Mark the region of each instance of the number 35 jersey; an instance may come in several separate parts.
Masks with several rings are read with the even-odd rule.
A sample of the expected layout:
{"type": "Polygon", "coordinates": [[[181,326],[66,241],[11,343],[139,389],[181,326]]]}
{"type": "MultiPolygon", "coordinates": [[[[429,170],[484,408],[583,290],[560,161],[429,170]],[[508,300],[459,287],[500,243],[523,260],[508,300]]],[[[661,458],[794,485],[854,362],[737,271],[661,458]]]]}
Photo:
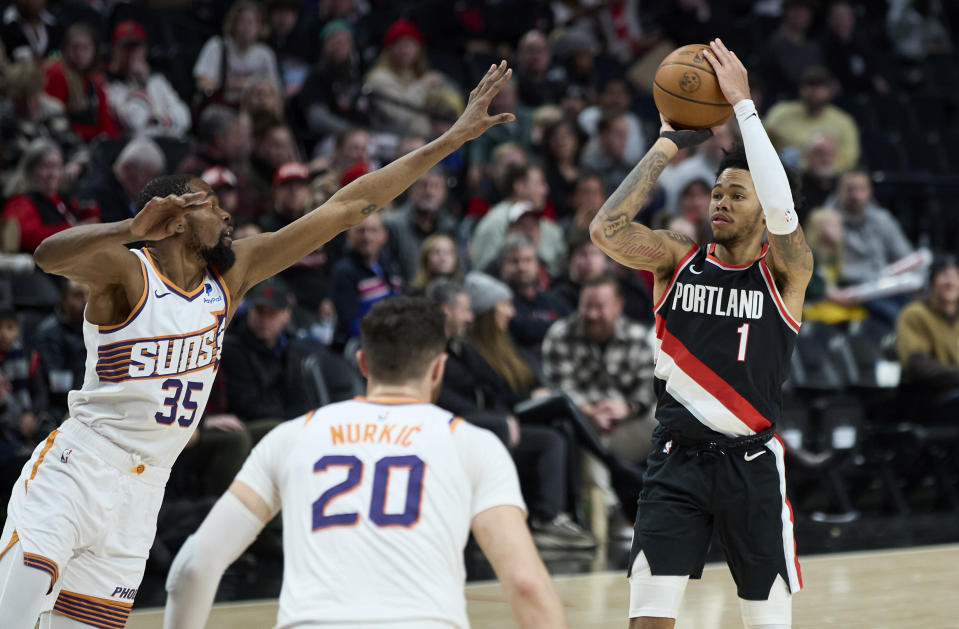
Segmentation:
{"type": "Polygon", "coordinates": [[[463,555],[473,517],[492,506],[513,505],[525,510],[515,468],[507,450],[491,432],[476,427],[431,404],[359,399],[326,406],[301,418],[283,423],[260,440],[237,477],[283,515],[284,574],[276,627],[388,627],[394,629],[468,627],[464,592],[465,572],[463,555]]]}
{"type": "Polygon", "coordinates": [[[666,428],[688,439],[708,441],[720,436],[737,437],[754,434],[774,425],[781,414],[781,393],[799,326],[786,309],[765,260],[768,246],[764,244],[760,256],[751,264],[740,266],[726,265],[714,255],[715,243],[690,250],[680,262],[655,309],[657,347],[655,373],[658,398],[656,417],[666,428]]]}
{"type": "Polygon", "coordinates": [[[98,326],[84,319],[83,332],[87,356],[83,387],[68,394],[70,415],[126,450],[139,455],[146,464],[169,468],[187,443],[204,411],[219,364],[229,300],[229,295],[222,279],[215,271],[208,270],[203,282],[191,293],[183,292],[158,271],[146,248],[132,251],[139,259],[145,278],[145,291],[125,322],[111,326],[98,326]]]}

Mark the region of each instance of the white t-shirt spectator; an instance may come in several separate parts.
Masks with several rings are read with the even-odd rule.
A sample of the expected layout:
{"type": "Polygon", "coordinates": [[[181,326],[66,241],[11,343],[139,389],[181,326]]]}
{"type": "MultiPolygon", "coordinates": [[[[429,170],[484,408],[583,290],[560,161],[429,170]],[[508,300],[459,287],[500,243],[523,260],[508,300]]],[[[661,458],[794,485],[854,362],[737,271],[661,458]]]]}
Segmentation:
{"type": "MultiPolygon", "coordinates": [[[[237,50],[232,38],[226,38],[226,64],[228,77],[235,88],[228,91],[226,98],[229,103],[239,103],[241,86],[249,79],[260,76],[267,76],[278,86],[280,85],[277,65],[274,53],[268,46],[258,43],[252,45],[242,54],[237,50]]],[[[221,85],[222,49],[225,39],[214,35],[202,48],[193,70],[194,78],[203,78],[216,85],[221,85]]]]}

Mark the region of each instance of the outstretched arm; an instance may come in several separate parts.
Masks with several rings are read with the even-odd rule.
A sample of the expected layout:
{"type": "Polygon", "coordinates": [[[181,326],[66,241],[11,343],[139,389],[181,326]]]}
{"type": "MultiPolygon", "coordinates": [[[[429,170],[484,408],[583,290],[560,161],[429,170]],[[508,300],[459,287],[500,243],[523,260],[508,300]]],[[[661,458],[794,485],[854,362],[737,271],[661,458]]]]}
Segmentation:
{"type": "Polygon", "coordinates": [[[721,88],[728,101],[733,104],[740,127],[747,159],[757,196],[764,212],[769,243],[769,265],[788,309],[796,320],[800,319],[805,291],[813,270],[813,258],[796,215],[789,182],[784,168],[761,122],[750,96],[746,68],[734,53],[728,50],[720,39],[715,39],[704,53],[714,69],[721,88]]]}
{"type": "Polygon", "coordinates": [[[561,602],[533,542],[526,523],[526,514],[516,506],[502,505],[490,508],[476,515],[471,524],[472,531],[484,554],[490,562],[504,590],[515,619],[522,629],[545,627],[560,629],[567,626],[561,602]]]}
{"type": "Polygon", "coordinates": [[[247,549],[275,513],[254,490],[242,482],[234,481],[228,491],[218,500],[197,531],[187,539],[173,561],[166,584],[168,594],[164,616],[164,629],[200,629],[205,626],[221,578],[226,569],[247,549]]]}
{"type": "Polygon", "coordinates": [[[675,131],[661,116],[662,124],[660,136],[643,158],[602,206],[590,225],[590,232],[593,242],[613,259],[628,267],[652,271],[658,278],[670,275],[680,259],[695,243],[684,235],[668,230],[654,230],[632,221],[646,203],[658,178],[670,160],[680,148],[695,145],[711,136],[711,131],[675,131]]]}
{"type": "Polygon", "coordinates": [[[514,120],[515,115],[507,113],[491,116],[487,112],[488,104],[512,75],[504,60],[499,66],[492,66],[471,94],[463,114],[446,133],[424,146],[382,168],[361,177],[337,192],[325,204],[275,233],[267,233],[241,240],[234,245],[238,261],[226,276],[231,292],[241,295],[252,286],[288,267],[341,232],[357,224],[395,198],[424,173],[466,142],[479,136],[492,126],[514,120]]]}

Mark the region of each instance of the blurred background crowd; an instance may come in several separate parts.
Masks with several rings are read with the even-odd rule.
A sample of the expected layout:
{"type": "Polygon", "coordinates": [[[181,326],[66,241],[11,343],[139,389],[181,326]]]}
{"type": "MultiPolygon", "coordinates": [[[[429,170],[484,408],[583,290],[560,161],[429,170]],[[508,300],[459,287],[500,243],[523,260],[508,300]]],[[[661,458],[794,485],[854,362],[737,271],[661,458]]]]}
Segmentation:
{"type": "MultiPolygon", "coordinates": [[[[440,404],[499,435],[515,455],[531,513],[531,527],[541,548],[588,548],[627,529],[653,422],[651,276],[615,265],[588,240],[588,222],[657,136],[659,121],[650,93],[655,67],[672,48],[720,36],[749,67],[753,99],[785,164],[801,173],[804,200],[797,210],[817,260],[786,397],[782,433],[793,455],[793,503],[802,515],[957,509],[954,423],[959,390],[959,231],[959,4],[942,0],[831,1],[789,0],[226,0],[123,2],[112,0],[16,0],[3,6],[0,24],[0,493],[10,486],[33,447],[67,414],[67,391],[81,385],[85,369],[82,327],[86,288],[39,273],[29,256],[43,238],[74,225],[129,219],[138,191],[155,175],[183,171],[205,179],[235,220],[235,239],[281,228],[322,204],[335,190],[441,135],[462,111],[468,92],[492,62],[508,58],[515,75],[493,102],[490,113],[515,112],[516,122],[495,127],[422,176],[400,199],[251,292],[227,333],[217,387],[196,435],[175,468],[154,554],[158,567],[203,514],[198,509],[226,488],[253,444],[270,428],[313,407],[361,394],[364,385],[354,363],[359,320],[375,301],[397,294],[424,294],[440,302],[447,313],[450,359],[440,404]]],[[[717,162],[739,133],[733,120],[697,149],[682,151],[663,173],[656,194],[637,220],[709,242],[708,208],[717,162]]]]}

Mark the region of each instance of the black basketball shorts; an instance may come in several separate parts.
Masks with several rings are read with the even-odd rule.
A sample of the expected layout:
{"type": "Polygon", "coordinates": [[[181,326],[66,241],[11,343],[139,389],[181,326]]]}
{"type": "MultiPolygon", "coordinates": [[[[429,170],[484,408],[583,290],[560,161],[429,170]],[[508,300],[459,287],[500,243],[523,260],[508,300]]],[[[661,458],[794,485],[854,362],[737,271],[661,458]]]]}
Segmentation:
{"type": "Polygon", "coordinates": [[[792,509],[785,494],[784,447],[778,436],[744,449],[710,448],[703,445],[679,445],[660,425],[654,432],[642,490],[629,563],[630,570],[640,551],[644,552],[653,575],[701,577],[714,527],[723,546],[727,562],[737,587],[739,597],[748,600],[766,600],[776,576],[780,574],[793,594],[803,587],[793,533],[792,509]]]}

